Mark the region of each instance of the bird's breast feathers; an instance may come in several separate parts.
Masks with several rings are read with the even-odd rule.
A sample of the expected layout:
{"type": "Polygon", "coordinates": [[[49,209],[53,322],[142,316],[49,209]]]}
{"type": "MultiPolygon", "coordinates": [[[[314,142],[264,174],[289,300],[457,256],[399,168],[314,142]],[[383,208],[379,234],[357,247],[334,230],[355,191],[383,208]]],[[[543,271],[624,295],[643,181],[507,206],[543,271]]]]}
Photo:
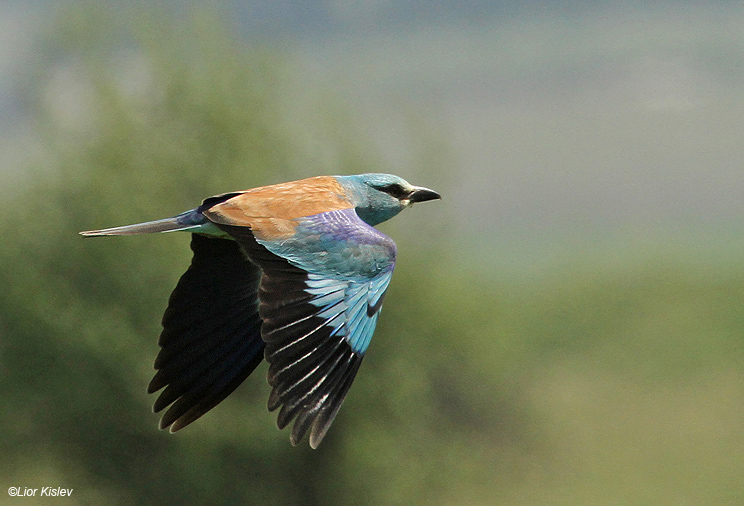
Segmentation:
{"type": "Polygon", "coordinates": [[[267,241],[283,240],[293,236],[298,225],[298,219],[326,212],[353,208],[352,204],[346,196],[344,189],[333,176],[319,176],[293,182],[261,187],[244,191],[233,197],[206,209],[203,213],[209,220],[217,224],[249,227],[257,239],[267,241]]]}

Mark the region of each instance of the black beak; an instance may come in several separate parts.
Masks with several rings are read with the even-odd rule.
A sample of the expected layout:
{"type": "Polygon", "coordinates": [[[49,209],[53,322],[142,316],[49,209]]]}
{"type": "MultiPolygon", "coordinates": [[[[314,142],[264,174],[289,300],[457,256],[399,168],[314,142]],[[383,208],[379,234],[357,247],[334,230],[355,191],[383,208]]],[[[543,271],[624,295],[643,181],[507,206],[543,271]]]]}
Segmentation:
{"type": "Polygon", "coordinates": [[[414,190],[409,194],[408,199],[410,203],[414,203],[421,202],[438,199],[441,199],[441,196],[436,192],[432,190],[426,188],[420,187],[414,187],[414,190]]]}

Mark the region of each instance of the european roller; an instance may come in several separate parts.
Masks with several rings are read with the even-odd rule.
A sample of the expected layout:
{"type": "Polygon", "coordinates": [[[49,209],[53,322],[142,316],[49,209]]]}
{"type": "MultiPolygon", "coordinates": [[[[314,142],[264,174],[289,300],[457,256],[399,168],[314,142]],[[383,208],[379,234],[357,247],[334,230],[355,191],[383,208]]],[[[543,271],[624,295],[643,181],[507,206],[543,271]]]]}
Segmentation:
{"type": "Polygon", "coordinates": [[[199,207],[167,219],[80,233],[85,236],[128,235],[176,231],[192,232],[193,259],[171,295],[163,318],[155,374],[148,387],[149,394],[162,390],[152,409],[157,413],[167,408],[160,421],[160,427],[175,432],[193,422],[221,402],[247,378],[264,358],[269,362],[268,383],[272,388],[267,405],[270,412],[279,409],[277,424],[281,430],[294,420],[290,441],[295,446],[309,430],[309,446],[317,448],[333,422],[356,375],[372,337],[397,256],[394,241],[373,227],[413,204],[441,198],[435,191],[412,185],[400,177],[383,173],[346,176],[322,176],[214,196],[204,200],[199,207]]]}

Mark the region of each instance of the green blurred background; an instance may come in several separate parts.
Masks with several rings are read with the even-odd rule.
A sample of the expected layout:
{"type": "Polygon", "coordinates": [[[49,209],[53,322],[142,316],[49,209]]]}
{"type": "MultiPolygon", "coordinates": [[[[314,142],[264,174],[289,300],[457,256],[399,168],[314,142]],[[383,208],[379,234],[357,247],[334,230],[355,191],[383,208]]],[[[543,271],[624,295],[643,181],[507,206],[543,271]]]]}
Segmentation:
{"type": "Polygon", "coordinates": [[[744,135],[744,9],[740,2],[443,2],[328,1],[304,2],[263,2],[7,2],[0,10],[0,189],[5,220],[0,225],[0,504],[220,504],[652,505],[744,505],[744,229],[744,135]],[[399,262],[373,344],[345,405],[320,450],[291,446],[266,407],[265,365],[221,405],[177,436],[159,431],[145,387],[151,377],[160,319],[170,292],[190,260],[186,234],[83,240],[77,231],[172,216],[217,193],[315,175],[387,171],[442,192],[443,201],[415,208],[379,227],[398,242],[399,262]],[[9,486],[74,488],[72,498],[9,498],[9,486]]]}

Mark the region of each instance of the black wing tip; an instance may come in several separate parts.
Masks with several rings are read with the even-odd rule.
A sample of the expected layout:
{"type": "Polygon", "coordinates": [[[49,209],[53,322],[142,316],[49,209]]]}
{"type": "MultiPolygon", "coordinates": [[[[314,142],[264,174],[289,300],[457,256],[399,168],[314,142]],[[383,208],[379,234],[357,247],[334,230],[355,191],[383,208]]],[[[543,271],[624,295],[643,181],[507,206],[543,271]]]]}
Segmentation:
{"type": "Polygon", "coordinates": [[[167,418],[167,413],[163,416],[162,416],[158,424],[158,428],[163,431],[167,430],[169,433],[174,434],[178,432],[186,427],[206,413],[203,413],[191,419],[187,419],[183,416],[179,417],[181,418],[171,419],[167,418]]]}
{"type": "MultiPolygon", "coordinates": [[[[173,403],[170,407],[162,416],[159,422],[159,430],[167,430],[171,433],[176,433],[189,425],[210,411],[213,406],[201,401],[195,403],[187,402],[185,398],[181,397],[173,403]]],[[[155,413],[165,408],[161,407],[155,411],[155,413]]]]}
{"type": "Polygon", "coordinates": [[[163,416],[160,420],[158,426],[159,430],[163,430],[163,431],[167,430],[170,433],[174,433],[178,431],[179,429],[173,427],[173,422],[166,422],[163,416]]]}
{"type": "Polygon", "coordinates": [[[147,393],[150,394],[156,393],[167,385],[167,381],[163,377],[159,370],[154,376],[149,383],[147,387],[147,393]]]}
{"type": "Polygon", "coordinates": [[[311,448],[317,449],[328,432],[340,409],[352,384],[361,363],[363,357],[352,353],[346,363],[338,364],[329,382],[325,385],[323,399],[315,398],[315,402],[310,400],[307,404],[298,406],[293,404],[292,399],[282,399],[279,388],[274,388],[269,399],[269,411],[273,411],[281,406],[277,419],[277,426],[281,431],[294,421],[290,437],[290,441],[293,446],[298,445],[305,437],[309,433],[308,441],[311,448]]]}

